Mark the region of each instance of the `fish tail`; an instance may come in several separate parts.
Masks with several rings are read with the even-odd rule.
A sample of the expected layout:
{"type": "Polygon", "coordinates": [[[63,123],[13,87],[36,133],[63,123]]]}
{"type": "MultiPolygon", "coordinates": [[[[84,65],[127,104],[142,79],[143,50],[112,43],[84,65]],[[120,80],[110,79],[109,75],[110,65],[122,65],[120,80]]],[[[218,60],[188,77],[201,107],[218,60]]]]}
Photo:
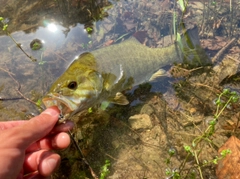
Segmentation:
{"type": "Polygon", "coordinates": [[[186,64],[191,68],[202,66],[211,65],[211,61],[210,59],[202,47],[201,47],[199,38],[198,29],[196,25],[194,28],[186,30],[187,29],[183,28],[184,31],[182,35],[177,35],[177,45],[179,48],[181,52],[182,56],[182,60],[183,64],[186,64]]]}

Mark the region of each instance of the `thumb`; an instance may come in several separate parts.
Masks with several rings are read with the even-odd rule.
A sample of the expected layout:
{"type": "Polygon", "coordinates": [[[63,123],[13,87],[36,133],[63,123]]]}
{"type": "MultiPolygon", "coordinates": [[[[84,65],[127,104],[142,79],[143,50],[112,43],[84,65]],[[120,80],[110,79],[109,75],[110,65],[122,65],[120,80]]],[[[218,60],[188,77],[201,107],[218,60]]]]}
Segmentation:
{"type": "Polygon", "coordinates": [[[31,119],[22,125],[16,127],[15,129],[17,129],[16,132],[18,131],[17,135],[19,140],[18,139],[18,143],[19,147],[24,148],[26,148],[31,144],[44,137],[51,132],[51,131],[57,122],[58,120],[59,115],[59,111],[57,107],[51,107],[47,109],[38,116],[35,117],[31,119]]]}

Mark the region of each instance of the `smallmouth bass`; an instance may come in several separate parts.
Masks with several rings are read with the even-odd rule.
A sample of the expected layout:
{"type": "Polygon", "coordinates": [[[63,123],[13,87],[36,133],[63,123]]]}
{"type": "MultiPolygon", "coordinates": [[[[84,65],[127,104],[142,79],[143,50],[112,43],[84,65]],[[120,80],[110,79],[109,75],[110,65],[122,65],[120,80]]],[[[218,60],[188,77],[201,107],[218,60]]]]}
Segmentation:
{"type": "Polygon", "coordinates": [[[133,37],[121,43],[81,54],[77,59],[72,62],[68,68],[54,83],[47,94],[42,100],[46,107],[54,106],[58,106],[64,116],[63,120],[78,112],[80,112],[91,107],[96,104],[104,102],[108,102],[123,105],[128,104],[128,100],[120,91],[131,89],[134,85],[135,86],[160,76],[159,69],[167,65],[175,63],[186,63],[190,65],[196,66],[209,64],[209,60],[206,56],[204,52],[198,54],[198,49],[201,49],[199,40],[197,27],[192,28],[194,29],[187,30],[177,42],[170,46],[163,48],[150,48],[141,44],[133,37]]]}

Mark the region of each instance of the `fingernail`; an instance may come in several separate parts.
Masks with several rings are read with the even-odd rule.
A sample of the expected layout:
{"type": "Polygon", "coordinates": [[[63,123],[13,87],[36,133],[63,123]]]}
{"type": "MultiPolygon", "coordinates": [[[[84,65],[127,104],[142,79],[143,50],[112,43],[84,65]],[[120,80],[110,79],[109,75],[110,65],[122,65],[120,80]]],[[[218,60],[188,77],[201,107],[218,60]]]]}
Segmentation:
{"type": "Polygon", "coordinates": [[[58,163],[56,159],[51,158],[46,161],[48,166],[52,168],[53,168],[57,167],[58,163]]]}
{"type": "Polygon", "coordinates": [[[57,107],[52,107],[48,108],[44,111],[42,112],[45,114],[52,115],[50,116],[56,117],[57,116],[58,118],[59,114],[59,109],[58,111],[57,107]]]}
{"type": "Polygon", "coordinates": [[[71,121],[66,121],[65,125],[67,129],[71,130],[74,126],[74,123],[71,121]]]}

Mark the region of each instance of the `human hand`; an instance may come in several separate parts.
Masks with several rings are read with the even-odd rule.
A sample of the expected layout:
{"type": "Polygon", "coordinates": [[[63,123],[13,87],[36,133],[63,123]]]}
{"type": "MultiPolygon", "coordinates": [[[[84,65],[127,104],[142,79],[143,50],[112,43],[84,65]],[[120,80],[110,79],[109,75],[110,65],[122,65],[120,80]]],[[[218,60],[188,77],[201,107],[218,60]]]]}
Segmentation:
{"type": "Polygon", "coordinates": [[[39,115],[29,120],[23,121],[18,121],[0,122],[0,179],[19,179],[48,178],[60,164],[60,156],[50,150],[54,149],[62,149],[67,147],[70,143],[70,137],[66,132],[73,128],[73,123],[69,121],[64,124],[62,124],[55,126],[58,120],[59,110],[55,107],[50,107],[43,112],[39,115]]]}

